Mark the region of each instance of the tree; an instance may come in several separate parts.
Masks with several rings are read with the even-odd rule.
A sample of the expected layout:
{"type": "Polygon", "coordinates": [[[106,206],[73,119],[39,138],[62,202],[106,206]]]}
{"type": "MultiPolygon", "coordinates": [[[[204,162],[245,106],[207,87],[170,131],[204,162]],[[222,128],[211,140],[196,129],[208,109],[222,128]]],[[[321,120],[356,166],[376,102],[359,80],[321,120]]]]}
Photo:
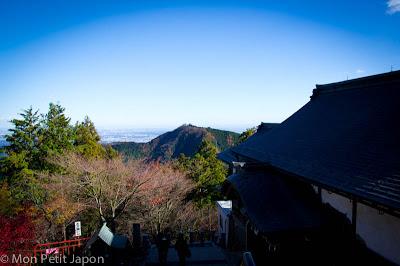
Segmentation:
{"type": "Polygon", "coordinates": [[[215,208],[214,202],[222,197],[220,191],[220,187],[225,180],[228,173],[228,169],[217,157],[218,150],[215,144],[210,141],[206,140],[201,144],[198,152],[191,158],[181,155],[177,164],[179,169],[187,171],[188,176],[195,182],[195,188],[191,191],[190,199],[193,200],[197,207],[199,207],[201,212],[201,217],[208,217],[208,229],[211,230],[214,224],[212,219],[215,208]],[[203,213],[205,209],[207,213],[203,213]]]}
{"type": "Polygon", "coordinates": [[[42,176],[54,174],[62,175],[64,170],[57,163],[47,159],[75,152],[83,156],[87,159],[95,159],[104,158],[104,160],[116,157],[116,151],[109,147],[104,147],[99,143],[100,138],[92,121],[87,117],[81,122],[71,127],[70,120],[65,114],[65,108],[57,104],[50,103],[48,113],[40,114],[31,107],[20,114],[21,118],[11,120],[13,126],[6,138],[10,145],[4,148],[5,156],[0,158],[0,173],[1,183],[0,210],[2,214],[11,211],[21,211],[27,206],[31,206],[29,214],[37,226],[47,226],[44,231],[48,234],[42,237],[48,239],[58,239],[61,227],[65,240],[66,236],[65,229],[78,214],[83,215],[90,212],[82,212],[86,207],[79,202],[75,201],[75,195],[71,192],[72,188],[68,181],[60,178],[51,180],[42,176]]]}
{"type": "Polygon", "coordinates": [[[6,177],[9,182],[13,183],[21,177],[32,174],[31,169],[35,168],[37,163],[38,147],[38,139],[39,121],[38,111],[33,111],[32,107],[19,114],[23,117],[20,119],[14,119],[10,121],[14,126],[14,128],[10,129],[11,134],[5,136],[9,145],[3,148],[6,156],[1,158],[0,163],[2,175],[6,177]]]}
{"type": "Polygon", "coordinates": [[[6,156],[0,159],[1,173],[5,178],[6,182],[14,200],[22,204],[29,202],[43,202],[43,192],[37,182],[34,175],[34,170],[39,169],[39,135],[40,127],[38,111],[33,111],[32,107],[19,114],[23,117],[20,119],[14,119],[10,122],[15,126],[9,130],[12,133],[6,136],[6,140],[10,145],[5,147],[4,149],[6,156]]]}
{"type": "Polygon", "coordinates": [[[61,105],[57,104],[50,103],[48,112],[43,118],[41,122],[40,133],[40,146],[42,163],[47,158],[55,154],[60,154],[66,151],[72,150],[73,146],[74,138],[73,129],[70,123],[70,119],[64,114],[65,110],[61,105]]]}
{"type": "Polygon", "coordinates": [[[28,206],[22,206],[17,202],[16,202],[6,181],[2,180],[0,184],[0,255],[21,254],[21,252],[29,250],[34,243],[35,231],[34,225],[31,218],[32,209],[28,206]]]}
{"type": "Polygon", "coordinates": [[[90,160],[80,155],[73,153],[65,153],[62,155],[54,156],[50,161],[63,169],[62,173],[53,173],[47,176],[52,182],[56,182],[61,179],[66,184],[70,184],[70,189],[74,199],[87,207],[96,209],[102,223],[107,223],[113,228],[116,220],[125,210],[128,205],[132,202],[137,201],[140,196],[141,188],[148,180],[148,169],[142,162],[136,161],[125,161],[120,157],[109,159],[99,158],[90,160]]]}
{"type": "Polygon", "coordinates": [[[251,127],[253,128],[249,128],[245,130],[245,131],[240,134],[238,143],[240,144],[241,143],[245,141],[251,136],[257,132],[257,127],[251,127]]]}
{"type": "Polygon", "coordinates": [[[0,215],[3,215],[10,216],[16,213],[17,213],[19,207],[17,203],[13,198],[7,182],[4,181],[0,183],[0,215]]]}
{"type": "Polygon", "coordinates": [[[183,154],[178,160],[179,168],[187,171],[189,177],[194,181],[196,185],[192,195],[193,199],[198,205],[203,206],[213,204],[213,202],[221,197],[218,188],[223,183],[226,178],[228,171],[226,167],[217,157],[218,151],[216,145],[207,140],[202,142],[198,152],[191,158],[185,157],[183,154]]]}
{"type": "Polygon", "coordinates": [[[104,157],[108,153],[106,149],[99,143],[100,138],[94,125],[87,115],[82,123],[76,123],[75,128],[74,126],[75,136],[74,145],[77,152],[87,158],[97,158],[104,157]]]}
{"type": "Polygon", "coordinates": [[[14,254],[16,255],[21,254],[22,256],[31,255],[23,253],[31,249],[35,242],[35,234],[34,225],[31,220],[29,214],[25,211],[21,211],[12,216],[8,216],[0,213],[0,255],[9,255],[14,254]]]}
{"type": "Polygon", "coordinates": [[[55,231],[59,232],[57,227],[61,227],[62,234],[65,241],[67,238],[67,227],[74,222],[78,214],[86,209],[86,206],[80,201],[75,199],[74,183],[67,182],[70,180],[64,180],[63,175],[54,175],[52,179],[42,183],[44,187],[48,193],[47,201],[43,204],[43,210],[46,220],[49,221],[49,227],[56,226],[55,231]]]}
{"type": "Polygon", "coordinates": [[[192,205],[187,199],[188,193],[193,189],[194,185],[193,181],[188,178],[183,172],[179,171],[169,164],[153,163],[148,165],[148,170],[147,174],[150,180],[142,186],[142,193],[141,204],[143,207],[141,211],[142,215],[140,221],[144,224],[147,229],[155,235],[160,232],[164,231],[166,228],[175,229],[182,229],[188,226],[190,226],[186,223],[191,221],[182,218],[188,213],[184,212],[192,205]]]}
{"type": "Polygon", "coordinates": [[[93,122],[92,122],[88,116],[85,116],[84,121],[80,123],[77,123],[75,127],[75,135],[76,133],[75,140],[75,144],[76,146],[83,145],[90,143],[97,143],[100,141],[100,137],[98,134],[93,122]]]}
{"type": "Polygon", "coordinates": [[[22,119],[14,119],[10,121],[14,126],[14,128],[10,129],[11,134],[6,136],[6,140],[10,145],[5,147],[4,149],[7,155],[18,154],[23,154],[23,160],[27,163],[26,167],[31,169],[35,168],[37,159],[38,151],[38,144],[39,122],[39,118],[38,111],[33,111],[32,107],[28,108],[21,113],[22,119]]]}

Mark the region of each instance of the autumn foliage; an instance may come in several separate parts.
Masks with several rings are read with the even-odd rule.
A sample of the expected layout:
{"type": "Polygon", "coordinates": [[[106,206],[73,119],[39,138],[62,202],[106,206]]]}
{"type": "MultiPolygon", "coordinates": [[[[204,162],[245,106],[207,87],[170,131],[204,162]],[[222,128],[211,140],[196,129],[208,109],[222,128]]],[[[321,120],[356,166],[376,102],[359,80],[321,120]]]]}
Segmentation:
{"type": "Polygon", "coordinates": [[[142,191],[141,203],[142,209],[142,214],[139,219],[148,231],[155,234],[168,228],[171,229],[181,229],[190,225],[186,223],[191,221],[188,219],[183,219],[186,212],[191,207],[191,203],[187,198],[188,194],[194,187],[194,182],[187,177],[184,173],[176,169],[169,164],[163,163],[163,164],[155,162],[148,165],[149,169],[148,175],[150,180],[143,186],[142,191]]]}
{"type": "Polygon", "coordinates": [[[17,214],[12,216],[0,215],[0,255],[7,254],[21,254],[28,251],[31,251],[33,246],[35,243],[35,234],[34,225],[28,213],[22,211],[17,214]]]}
{"type": "Polygon", "coordinates": [[[83,122],[72,125],[64,112],[64,108],[57,104],[50,104],[48,113],[42,115],[30,108],[21,113],[21,118],[10,121],[14,126],[6,137],[9,144],[3,151],[5,156],[0,158],[0,252],[4,253],[32,249],[34,242],[43,243],[64,240],[73,237],[73,223],[78,220],[82,221],[84,236],[89,236],[105,223],[113,230],[123,233],[131,232],[132,223],[140,223],[145,230],[155,234],[166,229],[177,231],[197,230],[207,225],[211,230],[213,201],[219,197],[218,187],[226,177],[226,169],[216,158],[217,148],[209,142],[203,143],[194,158],[185,158],[180,167],[170,162],[153,162],[123,158],[110,148],[103,147],[93,123],[86,117],[83,122]]]}

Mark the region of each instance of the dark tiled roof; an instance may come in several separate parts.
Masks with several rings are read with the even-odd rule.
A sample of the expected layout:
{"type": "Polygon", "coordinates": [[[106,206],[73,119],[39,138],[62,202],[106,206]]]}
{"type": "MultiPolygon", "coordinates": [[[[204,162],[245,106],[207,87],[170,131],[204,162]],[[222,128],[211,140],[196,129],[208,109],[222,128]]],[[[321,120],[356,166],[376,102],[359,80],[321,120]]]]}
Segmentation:
{"type": "Polygon", "coordinates": [[[218,156],[218,159],[226,163],[231,164],[236,161],[238,161],[238,159],[236,155],[231,149],[228,149],[222,152],[218,153],[217,158],[218,156]]]}
{"type": "Polygon", "coordinates": [[[259,132],[240,145],[232,149],[233,152],[272,166],[315,183],[322,184],[379,204],[400,210],[400,71],[383,74],[359,79],[324,85],[317,85],[309,102],[277,127],[265,133],[259,132]]]}
{"type": "Polygon", "coordinates": [[[264,133],[280,125],[278,124],[280,123],[268,123],[262,122],[257,128],[257,132],[264,132],[264,133]]]}
{"type": "MultiPolygon", "coordinates": [[[[218,153],[217,157],[222,161],[228,164],[232,164],[234,162],[244,162],[248,161],[247,158],[242,157],[238,154],[234,152],[232,148],[229,148],[222,152],[218,153]]],[[[257,135],[262,135],[275,128],[280,125],[277,123],[266,123],[262,122],[257,128],[257,135]]]]}
{"type": "Polygon", "coordinates": [[[288,182],[283,178],[269,171],[246,171],[242,173],[231,175],[228,179],[228,181],[238,193],[241,201],[243,205],[242,210],[249,219],[254,227],[262,233],[270,233],[294,231],[300,231],[322,227],[322,220],[319,202],[310,187],[303,188],[298,184],[292,182],[288,182]]]}

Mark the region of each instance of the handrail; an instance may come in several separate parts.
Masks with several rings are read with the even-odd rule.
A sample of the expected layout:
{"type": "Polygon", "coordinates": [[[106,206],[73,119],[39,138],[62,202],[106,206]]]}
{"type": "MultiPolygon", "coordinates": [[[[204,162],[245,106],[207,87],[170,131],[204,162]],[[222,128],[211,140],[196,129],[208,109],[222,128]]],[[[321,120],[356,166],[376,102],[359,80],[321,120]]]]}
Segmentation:
{"type": "MultiPolygon", "coordinates": [[[[44,243],[33,246],[33,250],[16,250],[19,256],[27,257],[31,258],[29,263],[24,262],[20,263],[21,262],[17,262],[11,263],[16,266],[23,265],[37,265],[37,258],[35,263],[35,258],[42,257],[44,253],[47,257],[47,255],[56,254],[58,255],[71,254],[71,249],[73,253],[78,248],[82,247],[86,241],[91,238],[88,237],[84,238],[78,238],[74,239],[55,242],[44,243]],[[58,253],[46,253],[50,249],[54,249],[58,253]]],[[[8,252],[5,254],[10,256],[10,252],[8,252]]]]}
{"type": "Polygon", "coordinates": [[[87,238],[79,238],[70,240],[66,240],[57,242],[52,242],[39,244],[35,245],[33,250],[34,256],[35,257],[49,251],[50,253],[49,249],[54,249],[54,253],[56,250],[58,254],[59,253],[64,254],[66,251],[69,255],[71,248],[73,252],[74,250],[75,252],[75,248],[79,248],[79,247],[83,246],[84,242],[88,240],[89,240],[88,236],[87,238]]]}
{"type": "Polygon", "coordinates": [[[55,242],[51,242],[39,244],[36,245],[36,247],[39,246],[49,245],[63,243],[67,243],[81,241],[87,240],[90,238],[88,237],[86,238],[79,238],[67,240],[55,242]]]}

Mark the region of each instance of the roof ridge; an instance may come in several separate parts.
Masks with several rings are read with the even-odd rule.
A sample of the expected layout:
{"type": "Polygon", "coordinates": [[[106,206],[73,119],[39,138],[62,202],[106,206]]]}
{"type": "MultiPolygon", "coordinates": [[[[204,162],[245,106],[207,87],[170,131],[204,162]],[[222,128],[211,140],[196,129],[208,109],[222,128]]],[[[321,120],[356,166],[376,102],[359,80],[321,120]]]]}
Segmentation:
{"type": "Polygon", "coordinates": [[[373,75],[337,82],[325,84],[316,84],[316,88],[313,90],[313,94],[310,98],[312,99],[321,94],[336,92],[346,90],[359,89],[363,88],[364,89],[369,87],[373,87],[377,85],[387,84],[400,83],[400,70],[396,70],[398,71],[394,71],[373,75]]]}

